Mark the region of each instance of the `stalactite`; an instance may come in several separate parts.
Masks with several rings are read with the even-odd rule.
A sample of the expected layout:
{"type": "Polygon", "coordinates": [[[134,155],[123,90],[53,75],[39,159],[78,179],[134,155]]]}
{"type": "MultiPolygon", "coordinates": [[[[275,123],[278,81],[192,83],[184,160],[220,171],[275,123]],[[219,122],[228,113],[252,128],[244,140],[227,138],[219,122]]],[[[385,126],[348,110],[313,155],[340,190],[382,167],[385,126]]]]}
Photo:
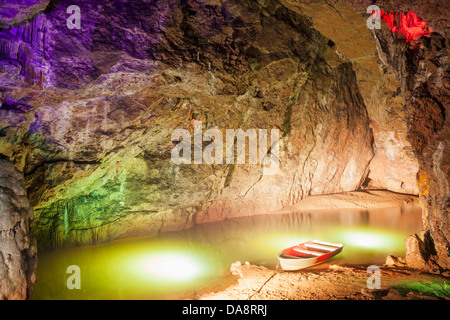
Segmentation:
{"type": "Polygon", "coordinates": [[[46,72],[48,69],[48,62],[44,59],[45,47],[46,29],[47,19],[42,15],[35,18],[32,22],[14,27],[9,30],[0,31],[0,63],[2,70],[6,69],[5,65],[17,62],[20,64],[20,73],[26,81],[33,85],[35,84],[42,88],[45,86],[46,76],[46,72]]]}

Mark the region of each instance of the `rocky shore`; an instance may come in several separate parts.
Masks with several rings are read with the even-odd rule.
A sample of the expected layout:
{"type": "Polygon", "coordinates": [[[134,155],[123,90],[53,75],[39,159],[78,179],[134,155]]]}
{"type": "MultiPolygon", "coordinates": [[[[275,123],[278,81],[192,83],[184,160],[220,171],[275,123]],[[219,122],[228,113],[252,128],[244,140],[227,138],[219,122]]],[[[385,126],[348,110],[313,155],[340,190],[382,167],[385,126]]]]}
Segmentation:
{"type": "Polygon", "coordinates": [[[230,271],[232,275],[229,286],[221,289],[202,292],[198,297],[203,300],[227,299],[236,300],[367,300],[429,300],[450,299],[449,273],[441,274],[435,274],[406,267],[386,264],[380,267],[380,288],[369,289],[367,283],[371,273],[367,273],[367,266],[343,266],[332,264],[325,264],[295,272],[286,272],[269,269],[265,267],[237,262],[231,266],[230,271]]]}

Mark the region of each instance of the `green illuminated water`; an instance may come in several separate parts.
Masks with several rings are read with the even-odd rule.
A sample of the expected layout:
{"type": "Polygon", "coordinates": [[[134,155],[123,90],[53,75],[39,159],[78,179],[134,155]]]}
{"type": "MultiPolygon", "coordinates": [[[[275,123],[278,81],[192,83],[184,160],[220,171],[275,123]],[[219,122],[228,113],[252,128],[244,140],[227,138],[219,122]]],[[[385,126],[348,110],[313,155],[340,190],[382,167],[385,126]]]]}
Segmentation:
{"type": "Polygon", "coordinates": [[[240,260],[273,268],[277,262],[277,252],[286,247],[307,240],[314,239],[345,244],[343,252],[331,260],[328,264],[362,265],[383,264],[388,254],[404,256],[405,252],[404,241],[407,235],[420,232],[422,227],[421,218],[421,209],[415,203],[397,208],[364,210],[346,209],[327,211],[302,212],[282,215],[265,215],[232,219],[219,222],[200,225],[188,230],[163,234],[157,237],[121,240],[101,245],[62,249],[48,252],[39,252],[39,261],[35,288],[34,299],[164,299],[183,292],[190,292],[219,282],[223,273],[232,262],[240,260]],[[77,265],[80,269],[80,289],[68,289],[66,282],[71,275],[66,272],[70,265],[77,265]]]}

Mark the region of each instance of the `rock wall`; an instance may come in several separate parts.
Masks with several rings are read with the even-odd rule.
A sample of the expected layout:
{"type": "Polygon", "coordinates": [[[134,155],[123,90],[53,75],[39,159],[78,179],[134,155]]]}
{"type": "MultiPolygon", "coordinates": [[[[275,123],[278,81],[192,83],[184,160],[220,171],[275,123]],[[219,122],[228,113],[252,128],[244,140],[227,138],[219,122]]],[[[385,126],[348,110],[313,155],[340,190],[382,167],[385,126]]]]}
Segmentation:
{"type": "MultiPolygon", "coordinates": [[[[449,43],[449,12],[442,9],[442,3],[435,0],[424,2],[399,0],[394,3],[390,1],[381,1],[376,4],[386,11],[412,11],[426,21],[434,31],[429,37],[423,37],[413,44],[407,44],[389,31],[385,26],[374,33],[379,44],[380,59],[388,72],[396,76],[400,84],[401,93],[405,100],[407,139],[411,145],[420,168],[416,178],[419,189],[420,202],[423,208],[423,220],[424,230],[421,236],[410,236],[404,241],[407,248],[407,260],[411,266],[435,270],[450,269],[450,223],[449,210],[450,206],[449,171],[450,148],[448,144],[450,140],[450,130],[449,115],[450,103],[449,92],[450,68],[448,51],[449,43]]],[[[370,5],[369,1],[362,1],[362,4],[354,4],[361,12],[366,6],[370,5]]]]}
{"type": "MultiPolygon", "coordinates": [[[[448,50],[448,33],[433,32],[430,37],[422,37],[414,46],[400,45],[390,36],[380,31],[376,34],[380,40],[381,46],[386,55],[388,63],[393,67],[398,78],[401,82],[401,89],[406,101],[408,133],[408,138],[413,148],[420,165],[420,171],[418,177],[420,201],[424,210],[423,217],[424,231],[421,239],[424,253],[423,257],[427,266],[431,268],[450,269],[450,220],[449,216],[450,206],[450,190],[449,186],[450,172],[449,162],[450,156],[450,124],[449,119],[450,103],[449,92],[450,68],[448,50]]],[[[437,24],[436,28],[441,32],[446,31],[437,24]]],[[[430,16],[433,27],[434,20],[430,16]]]]}
{"type": "MultiPolygon", "coordinates": [[[[43,30],[47,70],[42,90],[40,82],[30,89],[24,85],[21,91],[6,90],[2,113],[4,135],[0,148],[25,173],[27,186],[36,217],[34,228],[40,246],[48,248],[102,242],[122,237],[149,234],[188,227],[196,223],[219,220],[229,217],[263,213],[294,204],[308,195],[357,190],[367,179],[370,162],[374,155],[372,130],[369,125],[370,120],[350,61],[341,56],[332,42],[313,28],[308,18],[280,2],[260,3],[253,1],[218,3],[214,1],[199,3],[194,1],[180,2],[137,3],[130,7],[115,1],[98,6],[95,0],[83,6],[83,22],[81,31],[66,29],[66,4],[63,0],[40,21],[33,30],[43,30]],[[259,165],[174,165],[170,158],[172,148],[171,133],[178,128],[192,129],[193,120],[203,121],[203,129],[216,128],[225,133],[226,129],[280,129],[280,171],[274,176],[261,176],[259,165]]],[[[24,83],[30,78],[22,73],[24,83]]]]}
{"type": "Polygon", "coordinates": [[[12,163],[4,159],[0,159],[0,300],[7,300],[30,299],[32,295],[34,286],[36,280],[37,250],[35,238],[30,234],[30,225],[33,219],[33,212],[29,205],[25,188],[23,175],[16,169],[12,163]]]}
{"type": "MultiPolygon", "coordinates": [[[[374,3],[386,12],[413,12],[425,21],[434,31],[430,37],[423,37],[413,44],[409,44],[397,33],[392,34],[386,24],[382,23],[381,30],[373,30],[371,37],[367,36],[368,30],[359,19],[363,17],[367,18],[366,10],[374,1],[360,1],[346,1],[351,5],[351,9],[341,1],[331,1],[324,5],[321,1],[307,1],[300,4],[305,13],[313,19],[314,27],[335,42],[356,65],[358,84],[368,110],[374,136],[375,156],[370,165],[371,186],[379,186],[400,192],[415,193],[418,188],[424,213],[423,221],[424,229],[421,239],[415,236],[409,237],[407,242],[408,252],[419,252],[413,248],[420,246],[415,242],[421,240],[422,258],[411,265],[432,269],[448,269],[450,261],[449,228],[449,194],[448,181],[449,177],[448,164],[449,153],[447,145],[449,140],[448,107],[450,103],[448,95],[449,72],[448,53],[448,30],[449,12],[443,9],[441,2],[436,0],[426,1],[381,0],[374,3]],[[377,56],[375,59],[369,54],[372,44],[375,44],[377,56]],[[334,24],[328,23],[331,16],[334,24]]],[[[408,257],[410,262],[418,259],[408,257]]]]}
{"type": "Polygon", "coordinates": [[[366,25],[366,9],[371,3],[358,5],[349,0],[352,6],[343,1],[301,1],[293,3],[293,8],[311,19],[313,27],[333,42],[339,54],[350,61],[355,72],[357,84],[367,110],[374,139],[373,143],[374,157],[370,163],[367,183],[370,188],[385,188],[399,193],[418,194],[415,176],[418,170],[418,163],[407,137],[407,132],[405,108],[405,101],[399,89],[400,83],[395,74],[389,73],[383,65],[383,57],[373,33],[366,25]]]}

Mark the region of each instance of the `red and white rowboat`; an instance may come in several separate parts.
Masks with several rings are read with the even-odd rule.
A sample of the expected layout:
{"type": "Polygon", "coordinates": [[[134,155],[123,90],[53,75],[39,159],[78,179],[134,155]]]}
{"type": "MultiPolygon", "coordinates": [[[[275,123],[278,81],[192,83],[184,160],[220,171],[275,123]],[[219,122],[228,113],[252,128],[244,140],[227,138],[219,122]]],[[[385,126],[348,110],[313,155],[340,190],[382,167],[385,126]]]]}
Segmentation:
{"type": "Polygon", "coordinates": [[[340,253],[345,245],[341,244],[336,244],[315,240],[311,240],[285,249],[278,253],[278,260],[281,267],[284,271],[295,271],[322,263],[340,253]]]}

